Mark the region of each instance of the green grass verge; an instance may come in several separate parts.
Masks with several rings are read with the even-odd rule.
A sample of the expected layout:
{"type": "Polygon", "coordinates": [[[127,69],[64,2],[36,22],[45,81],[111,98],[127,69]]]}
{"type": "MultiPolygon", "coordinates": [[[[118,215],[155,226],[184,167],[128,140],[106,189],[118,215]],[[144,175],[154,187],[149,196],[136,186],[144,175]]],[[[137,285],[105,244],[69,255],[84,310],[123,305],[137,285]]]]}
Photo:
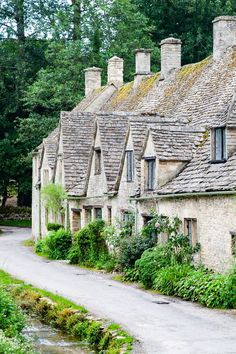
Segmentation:
{"type": "Polygon", "coordinates": [[[31,226],[31,220],[0,220],[0,226],[6,226],[19,227],[23,227],[30,228],[31,226]]]}
{"type": "Polygon", "coordinates": [[[18,305],[28,313],[36,315],[42,321],[52,326],[54,326],[72,335],[80,341],[85,342],[98,353],[114,354],[127,353],[132,353],[133,338],[126,333],[119,325],[102,320],[99,320],[90,315],[85,308],[74,303],[60,296],[44,290],[36,288],[10,276],[8,273],[0,270],[0,285],[10,292],[18,305]]]}

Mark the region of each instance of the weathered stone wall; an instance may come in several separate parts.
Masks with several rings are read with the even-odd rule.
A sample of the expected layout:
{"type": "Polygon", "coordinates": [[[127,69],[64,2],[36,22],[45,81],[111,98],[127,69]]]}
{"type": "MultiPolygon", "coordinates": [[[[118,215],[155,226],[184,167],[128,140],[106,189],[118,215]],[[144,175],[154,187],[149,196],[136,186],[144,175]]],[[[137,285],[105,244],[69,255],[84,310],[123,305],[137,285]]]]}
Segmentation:
{"type": "Polygon", "coordinates": [[[169,181],[174,177],[183,169],[186,164],[185,162],[175,161],[159,161],[158,180],[158,185],[161,186],[168,182],[169,181]]]}
{"type": "Polygon", "coordinates": [[[93,90],[101,88],[101,70],[100,68],[92,67],[90,68],[85,69],[85,96],[87,96],[92,93],[93,90]]]}
{"type": "Polygon", "coordinates": [[[223,55],[228,47],[236,45],[236,17],[234,16],[222,16],[215,18],[213,21],[213,58],[216,60],[220,60],[223,55]]]}
{"type": "Polygon", "coordinates": [[[173,69],[177,69],[181,67],[181,41],[178,39],[172,38],[168,38],[162,41],[161,42],[161,73],[165,78],[173,69]]]}
{"type": "Polygon", "coordinates": [[[117,87],[119,87],[123,85],[123,72],[124,60],[116,56],[114,56],[108,60],[108,67],[107,72],[108,80],[108,84],[114,83],[117,87]]]}
{"type": "Polygon", "coordinates": [[[230,157],[235,153],[236,149],[236,129],[232,128],[227,128],[226,131],[226,136],[227,152],[227,156],[230,157]]]}
{"type": "MultiPolygon", "coordinates": [[[[198,241],[201,245],[200,260],[203,263],[208,267],[219,271],[223,271],[229,268],[232,262],[231,236],[230,232],[236,230],[236,201],[234,197],[226,196],[208,196],[204,197],[175,198],[163,199],[159,199],[155,209],[160,213],[169,216],[178,216],[183,222],[185,218],[193,218],[197,219],[197,233],[198,241]]],[[[150,208],[155,206],[155,201],[144,201],[138,205],[139,215],[144,212],[149,212],[150,208]]],[[[139,227],[142,226],[143,221],[139,218],[139,227]]]]}

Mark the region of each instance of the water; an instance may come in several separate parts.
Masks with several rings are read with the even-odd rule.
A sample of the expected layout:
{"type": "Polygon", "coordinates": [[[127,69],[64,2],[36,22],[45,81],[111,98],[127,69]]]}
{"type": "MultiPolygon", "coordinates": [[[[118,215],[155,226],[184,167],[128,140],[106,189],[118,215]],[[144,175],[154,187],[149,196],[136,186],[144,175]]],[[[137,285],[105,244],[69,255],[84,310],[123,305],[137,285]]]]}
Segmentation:
{"type": "Polygon", "coordinates": [[[63,333],[59,330],[53,328],[40,322],[37,318],[29,318],[27,327],[23,331],[24,335],[32,341],[34,348],[38,353],[43,354],[83,354],[94,353],[91,351],[89,351],[74,339],[70,336],[63,333]]]}

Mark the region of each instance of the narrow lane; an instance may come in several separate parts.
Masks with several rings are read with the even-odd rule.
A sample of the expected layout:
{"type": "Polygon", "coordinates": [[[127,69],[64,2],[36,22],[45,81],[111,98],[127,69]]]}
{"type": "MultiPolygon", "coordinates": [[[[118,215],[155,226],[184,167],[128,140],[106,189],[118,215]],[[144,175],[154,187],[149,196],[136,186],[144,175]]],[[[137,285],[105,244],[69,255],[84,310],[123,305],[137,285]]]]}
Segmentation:
{"type": "Polygon", "coordinates": [[[61,295],[85,307],[97,316],[109,319],[120,324],[141,342],[142,348],[136,349],[136,353],[165,354],[236,354],[236,315],[227,314],[222,311],[210,310],[191,303],[158,295],[154,295],[112,280],[106,275],[100,274],[69,265],[58,261],[48,261],[35,255],[30,248],[23,246],[23,240],[30,238],[30,231],[26,229],[0,227],[5,231],[0,237],[0,268],[21,279],[36,286],[61,295]],[[169,304],[160,304],[164,301],[169,304]]]}

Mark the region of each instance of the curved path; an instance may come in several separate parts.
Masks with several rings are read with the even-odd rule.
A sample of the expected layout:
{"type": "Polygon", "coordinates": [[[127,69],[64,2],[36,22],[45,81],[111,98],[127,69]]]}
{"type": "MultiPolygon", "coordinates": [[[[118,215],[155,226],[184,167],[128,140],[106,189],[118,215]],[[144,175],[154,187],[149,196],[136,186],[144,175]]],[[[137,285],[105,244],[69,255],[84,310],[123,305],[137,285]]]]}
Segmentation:
{"type": "Polygon", "coordinates": [[[30,231],[26,229],[0,227],[5,231],[0,237],[0,268],[21,279],[36,286],[64,296],[79,304],[83,305],[97,316],[110,319],[122,325],[131,334],[139,340],[142,345],[135,348],[135,353],[166,354],[216,354],[236,353],[236,316],[231,313],[206,309],[191,303],[146,292],[111,280],[109,276],[92,272],[57,261],[48,261],[35,255],[29,247],[23,246],[22,241],[30,237],[30,231]],[[168,304],[160,304],[164,301],[169,302],[168,304]]]}

